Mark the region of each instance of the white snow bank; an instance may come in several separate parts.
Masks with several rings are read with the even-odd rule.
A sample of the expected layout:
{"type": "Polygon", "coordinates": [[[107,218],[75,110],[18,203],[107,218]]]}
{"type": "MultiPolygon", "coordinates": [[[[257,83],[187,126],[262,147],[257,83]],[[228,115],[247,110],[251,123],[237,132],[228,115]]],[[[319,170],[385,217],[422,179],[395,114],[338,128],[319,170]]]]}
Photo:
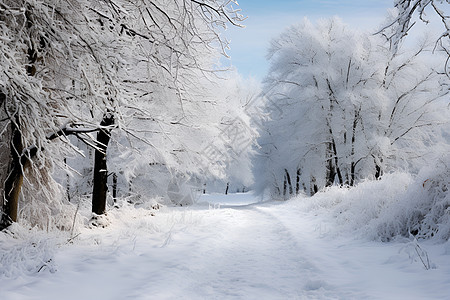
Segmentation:
{"type": "MultiPolygon", "coordinates": [[[[45,232],[16,226],[10,229],[14,234],[0,233],[0,299],[56,299],[74,300],[88,299],[280,299],[446,299],[450,285],[449,244],[419,244],[415,241],[383,243],[358,239],[349,232],[342,232],[339,237],[330,234],[336,231],[336,219],[331,219],[326,213],[325,205],[335,211],[334,207],[347,201],[350,191],[333,189],[328,193],[323,193],[321,203],[319,198],[306,198],[285,202],[258,203],[250,205],[237,205],[251,200],[251,195],[228,195],[227,206],[201,205],[189,207],[136,208],[125,201],[119,208],[108,211],[109,224],[106,228],[84,226],[70,243],[68,232],[45,232]],[[430,261],[428,271],[421,259],[430,261]],[[346,194],[337,200],[332,198],[339,193],[346,194]]],[[[393,175],[404,179],[405,186],[413,180],[406,175],[393,175]]],[[[220,201],[221,195],[204,196],[211,201],[220,201]]],[[[397,187],[390,192],[401,192],[405,187],[397,187]]],[[[385,182],[376,182],[382,186],[385,182]]]]}
{"type": "Polygon", "coordinates": [[[450,184],[450,161],[448,157],[439,160],[433,165],[423,169],[414,179],[410,174],[402,173],[385,174],[379,181],[366,181],[350,189],[336,187],[332,187],[309,198],[302,196],[298,197],[300,209],[303,209],[326,215],[336,220],[335,233],[356,233],[362,237],[375,240],[388,241],[396,237],[409,237],[413,235],[418,238],[432,238],[443,241],[449,240],[450,234],[450,196],[449,192],[450,184]]]}
{"type": "Polygon", "coordinates": [[[55,266],[53,257],[57,247],[58,240],[54,234],[44,232],[35,228],[31,229],[27,229],[22,227],[16,223],[10,226],[10,231],[0,232],[0,277],[13,278],[19,277],[25,275],[33,275],[42,272],[55,272],[55,266]]]}
{"type": "Polygon", "coordinates": [[[198,201],[199,205],[207,203],[212,206],[217,208],[221,207],[240,206],[249,205],[258,202],[258,199],[254,195],[252,191],[245,193],[232,193],[227,195],[223,194],[203,194],[198,201]]]}

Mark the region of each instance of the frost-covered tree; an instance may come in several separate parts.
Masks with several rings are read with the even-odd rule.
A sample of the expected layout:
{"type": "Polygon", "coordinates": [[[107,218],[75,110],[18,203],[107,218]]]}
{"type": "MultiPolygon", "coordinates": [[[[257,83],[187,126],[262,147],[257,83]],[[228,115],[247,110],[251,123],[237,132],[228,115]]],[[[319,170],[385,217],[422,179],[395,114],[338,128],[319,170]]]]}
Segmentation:
{"type": "Polygon", "coordinates": [[[450,47],[450,18],[448,6],[450,0],[394,0],[394,8],[391,12],[391,14],[385,21],[378,33],[383,35],[389,41],[391,51],[395,53],[400,47],[401,43],[407,35],[413,32],[412,28],[418,21],[424,24],[435,23],[441,22],[443,30],[440,34],[435,36],[436,41],[432,51],[437,52],[442,52],[446,55],[444,67],[444,71],[449,75],[450,47]]]}
{"type": "MultiPolygon", "coordinates": [[[[0,4],[0,23],[2,35],[0,45],[2,52],[1,97],[3,109],[3,134],[10,142],[3,144],[10,151],[8,169],[4,187],[2,227],[17,219],[17,203],[25,172],[29,170],[46,170],[51,173],[51,165],[61,161],[63,156],[61,143],[70,144],[65,135],[74,134],[95,149],[93,201],[93,213],[100,214],[105,212],[107,171],[106,156],[112,129],[119,128],[132,135],[125,125],[137,114],[148,118],[155,117],[154,112],[143,109],[139,103],[160,102],[160,107],[175,108],[161,100],[168,89],[177,96],[178,109],[183,106],[189,92],[187,87],[197,82],[191,72],[210,72],[210,62],[205,66],[203,57],[210,57],[218,50],[223,52],[227,45],[226,40],[222,39],[218,28],[228,23],[237,24],[243,17],[232,7],[233,1],[197,1],[193,0],[165,1],[92,1],[76,0],[54,1],[2,0],[0,4]],[[97,132],[97,137],[92,136],[90,132],[97,132]],[[62,138],[60,142],[54,142],[58,137],[62,138]]],[[[46,182],[39,182],[51,192],[52,177],[46,176],[46,182]]],[[[175,123],[172,119],[165,122],[175,123]]]]}
{"type": "MultiPolygon", "coordinates": [[[[435,151],[433,159],[428,161],[428,166],[432,166],[433,172],[427,174],[424,180],[419,172],[418,180],[423,180],[422,189],[413,192],[417,197],[419,205],[415,205],[414,201],[411,202],[411,196],[407,200],[407,206],[391,222],[403,228],[402,234],[410,236],[411,234],[427,238],[435,236],[448,238],[448,219],[446,213],[442,208],[449,205],[449,197],[448,180],[450,156],[448,154],[450,109],[447,98],[439,112],[445,126],[443,135],[447,135],[447,141],[444,147],[435,151]],[[403,213],[404,218],[398,217],[403,213]]],[[[391,52],[396,53],[402,40],[404,40],[418,19],[427,24],[434,18],[440,19],[444,28],[442,32],[437,38],[433,49],[435,54],[444,53],[444,71],[448,77],[442,80],[440,87],[448,92],[450,88],[448,79],[450,72],[449,66],[450,56],[450,29],[449,0],[394,0],[396,10],[392,17],[388,18],[385,24],[380,31],[391,44],[391,52]]],[[[430,172],[424,168],[421,172],[430,172]]]]}
{"type": "MultiPolygon", "coordinates": [[[[266,82],[266,95],[277,108],[273,110],[276,115],[269,122],[268,140],[262,139],[261,145],[268,150],[265,154],[270,156],[269,160],[279,167],[268,168],[276,172],[272,175],[275,180],[278,193],[283,195],[297,193],[303,189],[313,194],[320,187],[332,185],[335,181],[341,184],[354,184],[356,169],[362,165],[362,157],[368,157],[370,147],[362,129],[362,117],[370,118],[369,114],[376,114],[376,102],[369,98],[378,87],[376,81],[372,80],[373,70],[370,66],[370,40],[349,30],[337,18],[319,23],[316,27],[306,20],[300,26],[293,26],[272,42],[269,54],[271,65],[266,82]],[[280,115],[278,109],[282,111],[280,115]]],[[[365,172],[372,172],[376,168],[365,166],[365,172]]]]}
{"type": "MultiPolygon", "coordinates": [[[[259,91],[256,84],[242,79],[235,72],[221,73],[220,77],[206,79],[199,85],[201,88],[195,92],[195,101],[185,102],[182,115],[170,115],[170,111],[161,112],[166,117],[149,120],[134,120],[132,126],[140,127],[144,124],[145,130],[141,128],[140,133],[152,147],[146,147],[143,141],[133,141],[131,146],[127,138],[112,136],[116,155],[112,158],[111,165],[125,182],[131,182],[131,194],[137,197],[141,194],[159,196],[164,202],[168,200],[180,204],[176,198],[185,198],[174,194],[185,184],[193,189],[211,192],[224,191],[228,181],[232,191],[241,190],[251,185],[252,181],[250,162],[250,156],[256,133],[249,124],[250,118],[247,112],[247,107],[253,104],[251,100],[259,91]],[[139,153],[131,151],[124,148],[140,148],[139,153]],[[167,197],[167,191],[174,197],[167,197]],[[127,155],[121,155],[124,150],[127,155]],[[167,120],[173,120],[172,124],[167,120]]],[[[128,190],[128,186],[122,186],[122,190],[128,190]]],[[[191,199],[184,204],[190,204],[191,199]]],[[[178,99],[175,95],[173,101],[178,99]]]]}
{"type": "Polygon", "coordinates": [[[387,39],[391,41],[392,49],[394,52],[398,50],[402,39],[407,35],[415,24],[417,19],[425,23],[430,23],[430,15],[427,15],[427,11],[433,13],[441,20],[444,27],[444,30],[438,39],[438,42],[444,42],[448,48],[448,44],[450,37],[450,17],[448,14],[448,8],[444,5],[450,4],[450,0],[394,0],[394,6],[396,10],[391,18],[387,19],[385,24],[380,31],[385,35],[387,39]]]}
{"type": "MultiPolygon", "coordinates": [[[[220,131],[217,139],[222,147],[215,149],[219,152],[217,157],[224,168],[221,176],[216,176],[211,178],[207,178],[205,190],[209,191],[220,192],[231,192],[244,191],[250,187],[253,182],[253,178],[251,170],[251,159],[256,141],[257,133],[251,121],[251,116],[257,114],[257,97],[260,92],[260,87],[258,83],[250,79],[242,79],[236,74],[230,73],[227,77],[219,81],[217,87],[213,89],[222,93],[221,100],[216,107],[222,114],[220,115],[218,127],[220,131]]],[[[214,160],[211,156],[207,162],[204,157],[204,161],[210,165],[214,164],[214,160]]]]}
{"type": "MultiPolygon", "coordinates": [[[[120,188],[137,198],[141,195],[162,197],[163,202],[171,201],[180,204],[178,199],[184,195],[174,195],[179,186],[187,185],[196,190],[203,188],[202,184],[208,183],[207,187],[209,191],[211,182],[231,180],[249,186],[251,182],[248,153],[254,139],[247,123],[249,118],[244,109],[246,90],[235,74],[231,73],[224,78],[211,78],[198,81],[200,89],[189,93],[193,98],[186,99],[180,110],[169,110],[162,106],[152,106],[159,111],[153,118],[139,117],[132,120],[127,126],[139,134],[140,140],[130,140],[119,130],[112,135],[112,148],[109,154],[111,170],[119,175],[119,181],[123,182],[120,188]],[[239,160],[239,174],[231,174],[230,163],[239,160]]],[[[172,106],[178,107],[179,97],[166,92],[163,102],[167,104],[173,100],[172,106]]],[[[193,199],[189,200],[183,204],[189,204],[193,199]]]]}
{"type": "Polygon", "coordinates": [[[407,152],[408,147],[416,147],[414,152],[419,153],[419,143],[431,143],[431,125],[439,122],[432,115],[431,104],[449,91],[439,85],[439,74],[418,59],[425,48],[421,47],[415,52],[392,55],[379,39],[350,30],[338,19],[322,20],[315,26],[306,20],[301,24],[291,27],[273,41],[269,50],[270,70],[265,82],[264,94],[268,101],[267,107],[270,117],[261,127],[260,147],[257,172],[264,175],[259,183],[259,191],[268,186],[274,194],[286,196],[304,191],[312,195],[323,187],[335,184],[352,186],[360,180],[368,177],[379,178],[383,172],[398,164],[397,158],[412,159],[412,154],[407,152]],[[419,134],[430,135],[429,139],[417,138],[419,134]]]}
{"type": "MultiPolygon", "coordinates": [[[[71,60],[67,60],[68,55],[77,51],[77,46],[70,47],[71,41],[75,36],[73,32],[68,29],[71,25],[66,22],[56,13],[48,9],[53,3],[18,1],[1,1],[0,22],[2,37],[0,45],[2,71],[0,75],[0,90],[2,101],[2,140],[7,141],[2,146],[9,154],[5,159],[4,172],[3,199],[2,228],[17,219],[18,202],[25,172],[39,171],[46,173],[43,169],[51,169],[52,157],[59,155],[60,149],[52,140],[59,136],[68,133],[68,128],[60,117],[69,115],[69,98],[60,94],[60,79],[64,78],[63,74],[70,78],[75,68],[71,60]]],[[[40,176],[41,174],[28,175],[27,183],[44,194],[39,196],[50,198],[53,190],[47,176],[40,176]]]]}

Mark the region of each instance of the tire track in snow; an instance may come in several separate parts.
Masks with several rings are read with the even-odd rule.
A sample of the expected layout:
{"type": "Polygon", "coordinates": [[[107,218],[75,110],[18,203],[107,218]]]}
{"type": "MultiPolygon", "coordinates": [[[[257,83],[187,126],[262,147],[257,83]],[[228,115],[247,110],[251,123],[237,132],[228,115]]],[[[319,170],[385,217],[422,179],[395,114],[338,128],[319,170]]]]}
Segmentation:
{"type": "Polygon", "coordinates": [[[175,299],[344,299],[361,299],[366,297],[352,290],[347,291],[324,280],[324,266],[333,266],[332,261],[324,260],[323,253],[314,253],[317,246],[323,246],[324,241],[316,242],[317,236],[304,232],[308,222],[302,222],[299,215],[285,208],[281,209],[272,204],[268,204],[210,210],[198,207],[187,210],[173,209],[162,211],[155,217],[144,216],[127,221],[127,225],[118,222],[110,227],[84,232],[86,242],[61,249],[55,259],[58,271],[57,276],[50,274],[32,279],[33,295],[21,288],[16,297],[23,299],[43,299],[45,294],[48,299],[175,299]],[[100,245],[87,247],[88,242],[99,239],[100,245]],[[72,290],[75,282],[78,289],[72,290]]]}
{"type": "Polygon", "coordinates": [[[303,228],[289,228],[291,224],[305,225],[305,222],[285,222],[284,218],[292,218],[296,212],[283,213],[272,206],[256,205],[249,205],[244,207],[225,208],[214,210],[192,210],[192,219],[201,218],[201,222],[180,231],[175,230],[168,233],[171,238],[169,243],[160,243],[160,246],[149,250],[148,245],[140,246],[141,255],[132,261],[121,265],[131,265],[137,270],[136,274],[126,268],[122,272],[128,274],[132,280],[127,280],[127,284],[135,285],[135,293],[128,295],[131,299],[143,293],[149,293],[156,299],[339,299],[356,299],[367,298],[363,294],[353,291],[346,291],[325,281],[323,264],[331,266],[323,256],[314,253],[316,245],[312,240],[315,235],[302,234],[303,228]],[[139,269],[150,268],[147,272],[139,269]],[[139,275],[147,273],[145,277],[139,275]]]}
{"type": "Polygon", "coordinates": [[[280,220],[281,216],[270,213],[263,207],[256,205],[251,205],[244,207],[228,208],[215,211],[216,216],[222,219],[222,228],[215,228],[222,231],[210,239],[202,241],[199,246],[202,255],[193,259],[194,271],[192,275],[196,279],[187,289],[197,290],[203,299],[223,299],[224,294],[231,299],[353,299],[363,297],[352,292],[341,291],[322,279],[322,270],[315,265],[320,264],[320,260],[316,261],[308,255],[314,250],[308,249],[301,238],[280,220]]]}
{"type": "Polygon", "coordinates": [[[361,266],[356,262],[352,261],[352,257],[347,257],[347,253],[345,247],[340,247],[346,242],[330,242],[330,240],[321,238],[323,231],[327,231],[326,224],[324,227],[318,226],[316,221],[310,221],[311,216],[300,212],[296,213],[290,212],[286,214],[286,207],[280,210],[275,206],[261,207],[256,208],[262,213],[273,219],[276,224],[281,227],[288,233],[289,237],[296,241],[301,247],[303,255],[307,260],[313,263],[315,267],[310,273],[311,276],[303,285],[305,299],[372,299],[366,292],[357,289],[358,285],[347,285],[341,283],[348,281],[346,278],[355,278],[355,272],[360,271],[361,266]],[[328,272],[341,269],[340,280],[336,280],[328,272]],[[328,282],[330,278],[333,282],[328,282]],[[310,226],[315,223],[314,227],[310,226]]]}
{"type": "Polygon", "coordinates": [[[309,273],[314,267],[303,258],[298,245],[285,228],[257,210],[253,207],[246,208],[224,209],[216,211],[223,216],[224,229],[222,233],[214,241],[204,241],[205,243],[213,246],[208,252],[207,258],[199,259],[204,266],[202,270],[206,275],[201,283],[194,283],[196,289],[205,286],[210,287],[209,291],[205,290],[205,297],[212,297],[216,294],[227,295],[231,298],[250,299],[278,299],[287,298],[294,299],[301,296],[298,289],[309,273]]]}

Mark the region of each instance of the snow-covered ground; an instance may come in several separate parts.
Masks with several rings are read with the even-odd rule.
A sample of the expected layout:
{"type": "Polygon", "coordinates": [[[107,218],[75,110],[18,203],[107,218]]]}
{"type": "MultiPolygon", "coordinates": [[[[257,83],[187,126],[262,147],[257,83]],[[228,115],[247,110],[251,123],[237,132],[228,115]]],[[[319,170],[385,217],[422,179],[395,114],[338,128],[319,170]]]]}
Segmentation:
{"type": "Polygon", "coordinates": [[[450,247],[448,243],[416,242],[407,239],[388,243],[375,242],[350,232],[337,233],[335,219],[310,208],[305,203],[312,200],[302,197],[284,202],[256,203],[258,199],[251,194],[203,195],[198,205],[191,207],[164,207],[157,211],[133,208],[126,206],[109,212],[110,225],[106,228],[82,229],[71,244],[61,233],[49,233],[17,227],[13,228],[18,239],[0,232],[0,300],[50,299],[289,299],[450,299],[450,247]],[[430,269],[426,269],[420,258],[427,258],[420,250],[427,251],[430,269]]]}

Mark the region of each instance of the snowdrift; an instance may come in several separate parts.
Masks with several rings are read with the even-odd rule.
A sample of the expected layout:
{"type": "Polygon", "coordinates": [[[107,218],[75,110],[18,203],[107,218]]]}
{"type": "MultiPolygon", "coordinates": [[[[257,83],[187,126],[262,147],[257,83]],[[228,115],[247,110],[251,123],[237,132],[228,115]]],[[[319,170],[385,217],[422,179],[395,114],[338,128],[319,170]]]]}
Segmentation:
{"type": "Polygon", "coordinates": [[[353,231],[362,236],[373,240],[388,241],[396,238],[414,236],[419,239],[434,239],[446,242],[450,237],[450,197],[449,193],[450,167],[450,155],[436,161],[436,163],[422,169],[417,176],[399,172],[384,175],[380,180],[363,182],[351,189],[341,188],[336,186],[326,189],[310,198],[302,196],[296,199],[301,200],[303,208],[309,211],[315,211],[322,214],[330,214],[330,217],[335,218],[337,225],[335,229],[337,233],[341,231],[353,231]]]}

